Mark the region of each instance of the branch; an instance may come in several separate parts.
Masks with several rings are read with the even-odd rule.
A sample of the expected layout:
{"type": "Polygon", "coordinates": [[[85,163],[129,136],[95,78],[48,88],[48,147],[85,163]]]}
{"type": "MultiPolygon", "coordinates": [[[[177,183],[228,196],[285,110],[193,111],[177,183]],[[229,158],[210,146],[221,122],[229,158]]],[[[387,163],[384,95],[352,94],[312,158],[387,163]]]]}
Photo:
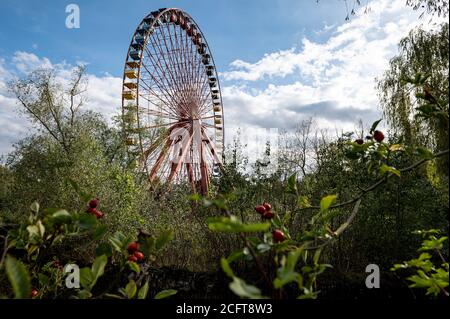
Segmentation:
{"type": "MultiPolygon", "coordinates": [[[[380,179],[370,186],[364,189],[362,189],[360,194],[352,199],[338,204],[333,205],[328,209],[333,209],[353,204],[362,198],[368,192],[372,191],[385,182],[391,177],[394,176],[392,173],[388,173],[386,176],[380,179]]],[[[401,174],[410,171],[424,163],[442,156],[449,154],[449,149],[433,154],[433,158],[425,158],[409,166],[399,170],[401,174]]],[[[308,207],[301,208],[296,211],[301,211],[309,209],[320,209],[320,206],[310,206],[308,207]]]]}

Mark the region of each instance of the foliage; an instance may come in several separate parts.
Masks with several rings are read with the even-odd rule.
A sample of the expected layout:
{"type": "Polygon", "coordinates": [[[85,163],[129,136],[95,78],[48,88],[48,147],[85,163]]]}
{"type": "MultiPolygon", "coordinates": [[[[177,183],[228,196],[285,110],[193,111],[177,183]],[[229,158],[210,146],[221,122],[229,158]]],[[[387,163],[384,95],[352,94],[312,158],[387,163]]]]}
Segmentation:
{"type": "MultiPolygon", "coordinates": [[[[449,86],[448,77],[449,73],[448,66],[449,57],[448,24],[444,23],[438,31],[412,30],[409,35],[400,41],[399,48],[400,53],[390,61],[390,67],[379,81],[379,87],[381,106],[388,122],[394,133],[402,137],[406,144],[429,147],[433,150],[439,150],[448,149],[449,145],[448,134],[448,107],[449,103],[448,94],[449,86]]],[[[448,156],[440,161],[441,174],[448,176],[448,156]]]]}
{"type": "Polygon", "coordinates": [[[396,271],[403,269],[412,269],[416,272],[406,279],[412,283],[408,287],[425,289],[427,295],[431,295],[435,297],[442,294],[448,297],[449,295],[447,288],[449,284],[449,266],[448,261],[445,260],[443,255],[444,243],[448,241],[448,236],[439,236],[439,230],[429,230],[427,231],[418,231],[415,233],[421,235],[425,238],[419,251],[422,252],[418,258],[412,259],[401,264],[395,264],[391,270],[396,271]],[[438,266],[432,261],[433,253],[437,255],[441,264],[438,266]]]}
{"type": "MultiPolygon", "coordinates": [[[[108,229],[92,215],[84,211],[72,212],[61,209],[48,209],[40,210],[40,205],[35,201],[30,207],[30,214],[27,221],[8,231],[7,235],[3,239],[3,253],[4,259],[0,260],[0,276],[4,276],[1,271],[3,269],[13,289],[14,296],[21,299],[33,297],[46,298],[68,294],[76,298],[98,298],[105,297],[146,299],[149,290],[148,275],[148,263],[153,261],[157,258],[158,254],[172,238],[171,231],[164,232],[157,237],[141,232],[138,236],[138,242],[145,254],[145,263],[138,263],[129,260],[130,252],[127,248],[132,239],[118,232],[108,238],[108,242],[101,242],[108,229]],[[81,268],[79,280],[81,287],[72,291],[63,285],[64,280],[68,273],[64,271],[59,259],[48,253],[56,247],[64,244],[69,237],[93,241],[97,243],[96,256],[91,266],[81,268]],[[110,290],[116,288],[127,277],[128,281],[125,287],[117,289],[121,295],[117,295],[106,292],[99,292],[98,283],[102,276],[106,274],[107,267],[114,270],[112,285],[102,289],[110,290]],[[32,295],[32,284],[33,290],[38,291],[37,295],[32,295]]],[[[176,290],[166,290],[158,293],[155,298],[159,299],[168,297],[175,294],[176,290]]]]}

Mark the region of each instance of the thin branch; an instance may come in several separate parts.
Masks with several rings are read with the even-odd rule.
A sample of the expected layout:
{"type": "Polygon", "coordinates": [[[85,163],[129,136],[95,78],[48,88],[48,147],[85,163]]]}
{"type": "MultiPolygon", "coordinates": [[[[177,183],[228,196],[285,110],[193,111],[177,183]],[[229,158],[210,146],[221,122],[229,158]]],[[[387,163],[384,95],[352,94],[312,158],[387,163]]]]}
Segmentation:
{"type": "MultiPolygon", "coordinates": [[[[395,175],[389,172],[386,176],[380,179],[370,186],[366,188],[362,189],[361,193],[357,196],[347,201],[337,204],[330,206],[330,210],[331,209],[337,208],[353,204],[359,200],[367,193],[372,191],[385,182],[391,177],[395,175]]],[[[442,156],[449,154],[449,149],[433,154],[433,158],[425,158],[409,166],[399,170],[401,174],[410,171],[424,163],[442,156]]],[[[310,206],[308,207],[300,208],[296,211],[301,211],[309,209],[320,209],[320,206],[310,206]]]]}

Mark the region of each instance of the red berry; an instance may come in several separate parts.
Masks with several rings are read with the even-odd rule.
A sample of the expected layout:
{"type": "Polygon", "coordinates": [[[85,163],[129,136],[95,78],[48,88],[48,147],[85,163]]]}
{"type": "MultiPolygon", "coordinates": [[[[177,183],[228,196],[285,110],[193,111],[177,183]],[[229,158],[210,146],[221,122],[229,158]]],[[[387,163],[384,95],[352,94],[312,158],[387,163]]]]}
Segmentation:
{"type": "Polygon", "coordinates": [[[283,231],[279,230],[276,230],[272,232],[272,236],[275,243],[284,242],[282,241],[286,240],[286,237],[283,231]]]}
{"type": "Polygon", "coordinates": [[[132,253],[136,252],[139,248],[139,246],[137,242],[133,242],[129,244],[127,248],[129,253],[131,254],[132,253]]]}
{"type": "Polygon", "coordinates": [[[99,200],[98,198],[95,198],[89,201],[89,207],[92,208],[96,208],[98,206],[99,200]]]}
{"type": "Polygon", "coordinates": [[[138,261],[143,261],[145,258],[144,254],[142,252],[136,251],[134,254],[134,258],[135,256],[138,261]]]}
{"type": "Polygon", "coordinates": [[[88,212],[94,215],[97,213],[97,209],[95,208],[88,207],[87,212],[88,212]]]}
{"type": "Polygon", "coordinates": [[[129,261],[133,262],[137,262],[138,260],[136,256],[132,255],[131,254],[128,258],[129,261]]]}
{"type": "Polygon", "coordinates": [[[355,142],[360,145],[364,144],[364,140],[362,139],[357,139],[355,142]]]}
{"type": "Polygon", "coordinates": [[[267,211],[262,215],[263,219],[271,219],[273,218],[275,214],[271,211],[267,211]]]}
{"type": "Polygon", "coordinates": [[[269,211],[273,208],[272,207],[269,203],[265,202],[264,204],[263,202],[263,205],[267,211],[269,211]]]}
{"type": "Polygon", "coordinates": [[[31,292],[31,297],[34,298],[40,293],[35,289],[34,288],[31,292]]]}
{"type": "Polygon", "coordinates": [[[104,217],[104,213],[100,211],[96,211],[95,215],[97,219],[100,219],[104,217]]]}
{"type": "Polygon", "coordinates": [[[375,131],[373,136],[376,141],[380,143],[384,140],[385,137],[383,133],[382,132],[377,130],[378,131],[375,131]]]}
{"type": "Polygon", "coordinates": [[[266,208],[262,205],[258,205],[255,207],[255,211],[260,214],[262,215],[263,214],[266,212],[266,208]]]}

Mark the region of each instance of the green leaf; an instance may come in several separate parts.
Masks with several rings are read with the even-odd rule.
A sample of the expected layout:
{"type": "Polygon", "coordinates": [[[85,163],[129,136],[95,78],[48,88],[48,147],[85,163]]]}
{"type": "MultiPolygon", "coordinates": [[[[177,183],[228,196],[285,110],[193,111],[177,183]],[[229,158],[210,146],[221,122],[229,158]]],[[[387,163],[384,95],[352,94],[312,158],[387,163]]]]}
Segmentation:
{"type": "Polygon", "coordinates": [[[260,289],[252,285],[247,284],[243,279],[237,277],[233,277],[233,282],[230,283],[229,288],[238,296],[242,298],[259,299],[265,298],[261,295],[261,293],[260,289]]]}
{"type": "Polygon", "coordinates": [[[156,294],[155,299],[162,299],[167,298],[171,296],[176,294],[177,292],[177,290],[169,289],[170,290],[165,290],[161,291],[156,294]]]}
{"type": "Polygon", "coordinates": [[[57,212],[53,213],[51,217],[54,222],[58,224],[68,224],[72,222],[72,218],[70,214],[70,213],[65,210],[58,210],[57,212]]]}
{"type": "Polygon", "coordinates": [[[293,251],[288,254],[286,259],[282,261],[282,266],[278,269],[277,273],[277,277],[274,281],[274,288],[278,289],[291,282],[297,282],[302,283],[302,276],[298,273],[295,270],[298,260],[303,252],[303,248],[299,248],[293,251]]]}
{"type": "Polygon", "coordinates": [[[448,238],[444,236],[444,237],[439,238],[439,239],[431,235],[429,240],[425,240],[422,244],[422,246],[419,250],[419,251],[438,250],[442,250],[443,248],[443,244],[448,238]]]}
{"type": "Polygon", "coordinates": [[[389,151],[393,152],[397,152],[402,151],[404,150],[404,146],[401,144],[393,144],[389,146],[389,151]]]}
{"type": "Polygon", "coordinates": [[[98,223],[97,219],[95,216],[88,214],[81,214],[78,221],[80,229],[85,230],[90,230],[96,227],[98,223]]]}
{"type": "Polygon", "coordinates": [[[229,217],[216,217],[208,218],[207,222],[210,230],[214,231],[230,233],[235,233],[244,232],[242,233],[251,232],[263,232],[269,229],[271,224],[268,222],[264,223],[244,224],[234,216],[229,217]]]}
{"type": "Polygon", "coordinates": [[[119,232],[114,233],[114,235],[109,238],[109,241],[112,245],[115,250],[120,253],[125,249],[128,242],[128,240],[126,236],[122,233],[118,231],[119,232]]]}
{"type": "Polygon", "coordinates": [[[428,149],[423,147],[417,147],[416,150],[417,154],[422,158],[428,160],[430,160],[434,158],[434,156],[432,152],[428,149]]]}
{"type": "Polygon", "coordinates": [[[80,282],[81,286],[87,290],[91,290],[91,286],[94,280],[94,277],[92,271],[89,267],[85,267],[81,269],[80,270],[80,282]]]}
{"type": "Polygon", "coordinates": [[[24,264],[20,261],[9,255],[7,255],[5,262],[5,268],[7,276],[12,287],[13,287],[13,291],[16,299],[22,299],[29,298],[31,293],[31,287],[30,278],[27,270],[24,264]]]}
{"type": "Polygon", "coordinates": [[[92,297],[92,293],[88,290],[84,289],[79,291],[78,292],[77,294],[78,298],[83,299],[87,299],[92,297]]]}
{"type": "Polygon", "coordinates": [[[370,131],[370,134],[373,134],[374,130],[375,131],[379,124],[382,120],[383,119],[380,119],[376,121],[372,124],[370,131]]]}
{"type": "Polygon", "coordinates": [[[228,263],[232,263],[234,261],[244,257],[244,253],[243,253],[242,249],[235,251],[230,254],[227,258],[228,263]]]}
{"type": "Polygon", "coordinates": [[[336,195],[329,195],[327,196],[322,198],[320,204],[320,209],[322,212],[328,210],[332,204],[336,201],[337,197],[336,195]]]}
{"type": "Polygon", "coordinates": [[[234,273],[229,264],[227,260],[223,256],[220,261],[222,269],[225,273],[226,274],[231,278],[235,277],[234,273]]]}
{"type": "Polygon", "coordinates": [[[400,171],[393,167],[389,166],[385,164],[383,164],[380,168],[379,170],[381,175],[385,175],[386,173],[390,173],[395,175],[399,177],[400,177],[401,174],[400,171]]]}
{"type": "Polygon", "coordinates": [[[149,289],[149,284],[147,280],[146,282],[139,290],[138,295],[138,299],[146,299],[149,289]]]}
{"type": "Polygon", "coordinates": [[[138,274],[139,274],[141,269],[139,265],[136,262],[128,261],[127,264],[128,265],[130,269],[138,274]]]}
{"type": "Polygon", "coordinates": [[[188,200],[195,202],[199,202],[202,198],[200,194],[198,193],[194,193],[196,194],[193,194],[189,196],[188,195],[188,200]]]}
{"type": "Polygon", "coordinates": [[[38,213],[40,208],[40,206],[38,202],[37,201],[33,202],[30,206],[30,210],[35,213],[38,213]]]}
{"type": "Polygon", "coordinates": [[[173,239],[174,235],[172,230],[166,230],[156,239],[155,246],[156,250],[160,250],[161,249],[169,242],[173,239]]]}
{"type": "Polygon", "coordinates": [[[297,200],[297,204],[299,208],[304,209],[302,208],[307,208],[311,206],[310,202],[307,196],[299,196],[297,200]]]}
{"type": "Polygon", "coordinates": [[[271,246],[265,243],[261,243],[256,246],[258,247],[256,247],[259,253],[263,253],[269,251],[270,251],[271,247],[271,246]]]}
{"type": "Polygon", "coordinates": [[[137,288],[136,284],[134,280],[130,280],[128,284],[126,285],[125,290],[126,295],[128,299],[132,299],[136,294],[137,290],[137,288]]]}
{"type": "Polygon", "coordinates": [[[96,256],[100,256],[104,255],[108,257],[111,257],[113,252],[112,249],[111,245],[107,243],[100,243],[96,249],[96,256]]]}
{"type": "Polygon", "coordinates": [[[93,240],[95,241],[101,239],[106,233],[108,229],[107,225],[99,225],[95,230],[93,236],[93,240]]]}
{"type": "Polygon", "coordinates": [[[103,256],[96,257],[92,266],[92,272],[94,279],[92,286],[94,286],[98,278],[104,274],[104,269],[106,265],[107,261],[107,256],[105,255],[101,255],[103,256]]]}
{"type": "Polygon", "coordinates": [[[107,262],[107,257],[104,255],[97,257],[94,261],[91,267],[91,268],[86,267],[81,269],[80,272],[80,282],[83,287],[84,288],[90,291],[95,285],[99,277],[103,275],[105,266],[107,262]]]}
{"type": "Polygon", "coordinates": [[[296,174],[294,174],[288,178],[288,182],[286,187],[285,192],[290,194],[297,195],[298,191],[297,187],[296,174]]]}
{"type": "MultiPolygon", "coordinates": [[[[30,240],[37,240],[36,237],[39,238],[43,237],[40,234],[39,227],[36,225],[30,225],[26,227],[26,228],[29,234],[30,240]]],[[[35,242],[36,244],[36,241],[35,242]]]]}

